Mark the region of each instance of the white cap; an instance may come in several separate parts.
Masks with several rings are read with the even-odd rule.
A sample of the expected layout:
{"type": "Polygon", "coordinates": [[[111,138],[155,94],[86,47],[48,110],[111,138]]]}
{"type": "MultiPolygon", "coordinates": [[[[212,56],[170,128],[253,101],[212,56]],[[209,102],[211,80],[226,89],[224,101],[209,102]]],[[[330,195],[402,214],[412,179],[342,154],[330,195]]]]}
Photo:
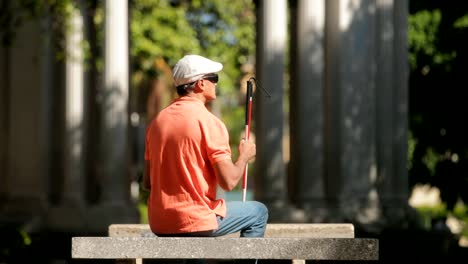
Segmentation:
{"type": "Polygon", "coordinates": [[[176,87],[185,84],[191,83],[196,81],[206,74],[216,73],[222,70],[223,66],[221,63],[213,61],[204,57],[197,55],[187,55],[180,59],[176,64],[173,69],[173,74],[174,82],[176,87]]]}

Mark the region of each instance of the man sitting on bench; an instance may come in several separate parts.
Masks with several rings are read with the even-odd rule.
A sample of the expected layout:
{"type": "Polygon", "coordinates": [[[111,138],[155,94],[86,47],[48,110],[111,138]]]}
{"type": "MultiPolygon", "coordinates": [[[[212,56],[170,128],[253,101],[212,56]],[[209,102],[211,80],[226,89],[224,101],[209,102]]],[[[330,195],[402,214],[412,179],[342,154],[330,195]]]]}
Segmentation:
{"type": "Polygon", "coordinates": [[[217,74],[224,67],[221,63],[196,55],[187,55],[178,61],[173,70],[174,81],[179,97],[153,119],[146,129],[144,187],[149,190],[148,207],[149,224],[153,233],[159,236],[203,236],[214,237],[239,232],[241,237],[264,237],[269,212],[264,204],[254,201],[241,202],[237,201],[227,202],[223,199],[216,199],[217,183],[225,190],[230,191],[236,186],[242,177],[247,163],[256,156],[256,147],[253,142],[242,140],[238,147],[239,155],[236,161],[232,161],[228,132],[223,122],[209,111],[205,105],[216,98],[217,74]]]}

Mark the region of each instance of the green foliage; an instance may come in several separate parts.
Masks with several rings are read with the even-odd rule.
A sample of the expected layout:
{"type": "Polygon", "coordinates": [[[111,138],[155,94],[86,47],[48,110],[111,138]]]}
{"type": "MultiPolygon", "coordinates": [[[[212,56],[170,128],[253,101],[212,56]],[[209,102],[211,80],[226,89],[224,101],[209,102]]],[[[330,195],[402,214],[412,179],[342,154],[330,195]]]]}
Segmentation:
{"type": "Polygon", "coordinates": [[[423,158],[423,162],[428,169],[432,176],[433,175],[436,173],[436,168],[437,164],[439,161],[439,156],[435,151],[433,148],[429,147],[426,152],[423,158]]]}
{"type": "MultiPolygon", "coordinates": [[[[411,68],[416,69],[418,65],[418,56],[423,56],[427,57],[428,63],[437,64],[442,64],[447,63],[451,60],[456,57],[456,52],[444,53],[437,47],[439,35],[439,29],[442,16],[441,11],[437,9],[432,11],[423,10],[409,17],[409,31],[408,38],[410,49],[409,57],[411,68]]],[[[427,65],[423,65],[422,69],[426,72],[428,72],[427,65]]]]}
{"type": "Polygon", "coordinates": [[[140,217],[140,223],[143,224],[148,224],[148,210],[146,201],[142,201],[138,203],[138,209],[140,217]]]}
{"type": "Polygon", "coordinates": [[[432,228],[432,223],[433,219],[441,219],[447,217],[448,214],[447,209],[445,204],[438,204],[440,205],[432,206],[425,206],[417,207],[416,209],[418,212],[421,218],[422,223],[424,228],[428,229],[428,230],[432,228]]]}
{"type": "Polygon", "coordinates": [[[133,0],[131,7],[131,37],[132,43],[131,54],[133,59],[135,71],[142,71],[149,76],[157,76],[154,66],[154,60],[159,57],[164,58],[168,65],[174,65],[177,60],[187,53],[198,54],[220,61],[224,64],[220,87],[222,93],[232,92],[240,77],[240,67],[247,62],[254,55],[255,41],[255,17],[252,0],[243,0],[231,1],[227,6],[225,1],[216,0],[179,2],[164,0],[155,1],[147,0],[133,0]]]}
{"type": "Polygon", "coordinates": [[[186,6],[175,7],[170,5],[169,1],[163,0],[158,1],[150,0],[133,0],[131,7],[131,23],[130,21],[131,53],[134,71],[141,71],[150,77],[154,77],[158,74],[154,66],[155,59],[159,57],[164,58],[169,65],[174,65],[177,59],[188,53],[200,53],[200,46],[195,36],[195,33],[191,26],[185,18],[186,12],[186,6]]]}
{"type": "Polygon", "coordinates": [[[414,153],[417,142],[410,130],[409,134],[408,143],[408,152],[407,156],[408,166],[408,170],[412,170],[411,169],[413,166],[413,161],[414,153]]]}
{"type": "Polygon", "coordinates": [[[441,204],[433,206],[421,206],[416,208],[420,216],[422,221],[423,227],[429,230],[434,228],[433,223],[439,220],[447,219],[450,215],[451,216],[458,220],[462,222],[462,229],[459,235],[461,236],[468,237],[468,206],[464,205],[465,204],[460,203],[455,206],[453,210],[447,209],[447,205],[445,203],[441,203],[441,204]]]}
{"type": "Polygon", "coordinates": [[[461,29],[468,28],[468,14],[462,17],[458,18],[454,23],[453,27],[456,28],[461,29]]]}
{"type": "MultiPolygon", "coordinates": [[[[141,76],[133,80],[143,80],[153,78],[162,73],[154,65],[156,58],[162,58],[171,67],[185,54],[199,54],[221,62],[224,66],[218,86],[219,97],[215,103],[220,106],[220,112],[231,134],[235,135],[233,144],[237,145],[238,141],[239,130],[243,128],[243,116],[239,111],[243,111],[239,102],[239,81],[244,73],[241,70],[242,66],[251,61],[255,52],[255,20],[254,5],[251,0],[241,0],[231,1],[227,4],[220,0],[191,1],[147,0],[132,0],[131,5],[131,51],[134,76],[141,76]]],[[[133,83],[137,87],[139,83],[133,83]]]]}
{"type": "Polygon", "coordinates": [[[409,97],[409,115],[410,125],[409,158],[411,158],[409,172],[411,187],[418,183],[428,183],[439,188],[442,200],[446,205],[448,211],[453,211],[458,200],[468,203],[468,136],[468,130],[462,121],[468,114],[468,110],[465,106],[468,93],[466,86],[466,69],[468,65],[468,52],[466,48],[468,44],[468,2],[458,5],[434,0],[416,1],[410,1],[409,28],[408,32],[410,72],[409,97]]]}

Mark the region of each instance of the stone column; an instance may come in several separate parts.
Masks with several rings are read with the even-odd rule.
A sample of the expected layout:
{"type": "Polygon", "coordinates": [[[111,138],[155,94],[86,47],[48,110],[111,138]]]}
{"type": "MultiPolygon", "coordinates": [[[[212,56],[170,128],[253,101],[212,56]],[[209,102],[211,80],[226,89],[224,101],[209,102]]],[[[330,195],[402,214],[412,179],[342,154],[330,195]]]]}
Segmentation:
{"type": "Polygon", "coordinates": [[[129,196],[130,186],[128,143],[128,112],[129,90],[129,57],[128,34],[128,0],[106,0],[104,6],[104,78],[102,86],[99,91],[98,98],[100,109],[99,135],[97,167],[100,186],[100,199],[98,207],[93,211],[92,218],[98,221],[94,223],[95,227],[101,229],[112,223],[137,221],[136,207],[130,206],[129,196]]]}
{"type": "Polygon", "coordinates": [[[395,98],[393,107],[395,116],[393,120],[394,124],[394,133],[393,140],[395,148],[394,152],[396,153],[394,159],[395,168],[393,178],[393,190],[396,195],[395,199],[398,207],[407,207],[409,195],[407,158],[408,150],[408,126],[409,122],[408,118],[409,84],[409,72],[410,72],[408,60],[408,41],[407,37],[408,31],[408,27],[409,5],[408,0],[394,0],[394,8],[393,19],[395,36],[393,40],[395,54],[393,60],[393,64],[395,76],[394,94],[395,98]]]}
{"type": "Polygon", "coordinates": [[[324,148],[323,144],[324,137],[323,133],[324,129],[323,119],[324,113],[324,39],[325,1],[321,0],[312,1],[304,0],[298,0],[297,15],[291,19],[297,19],[297,36],[295,40],[296,46],[292,48],[295,52],[296,70],[291,72],[295,77],[290,89],[291,102],[290,106],[291,116],[291,155],[290,170],[291,176],[296,178],[295,193],[297,204],[319,222],[326,210],[325,198],[325,183],[323,177],[324,148]]]}
{"type": "Polygon", "coordinates": [[[70,22],[71,26],[66,39],[66,46],[67,55],[65,79],[65,144],[64,159],[65,163],[64,180],[64,192],[63,203],[78,206],[82,206],[84,202],[84,175],[83,152],[85,124],[84,119],[84,60],[82,44],[83,40],[83,17],[77,8],[72,14],[70,18],[70,22]]]}
{"type": "MultiPolygon", "coordinates": [[[[51,229],[68,231],[73,230],[83,230],[87,224],[85,220],[85,189],[84,158],[83,154],[85,125],[84,114],[84,68],[83,43],[84,39],[83,16],[78,7],[74,7],[69,18],[69,26],[66,31],[65,42],[65,82],[63,102],[64,116],[63,124],[64,128],[63,132],[62,155],[63,168],[60,172],[63,182],[60,189],[60,199],[57,206],[55,206],[49,210],[48,220],[48,224],[51,229]]],[[[52,65],[45,65],[46,69],[52,65]]]]}
{"type": "Polygon", "coordinates": [[[338,14],[338,27],[332,30],[340,35],[333,40],[338,42],[331,45],[339,55],[334,57],[330,70],[335,76],[328,76],[330,81],[329,93],[337,92],[336,96],[330,96],[328,107],[332,108],[331,113],[337,116],[329,116],[330,120],[334,127],[329,127],[337,131],[329,141],[337,141],[329,155],[331,163],[327,169],[337,167],[329,172],[333,175],[328,183],[328,195],[331,201],[339,203],[337,214],[345,219],[355,219],[359,222],[368,223],[377,220],[379,214],[375,203],[378,199],[375,187],[377,170],[376,163],[376,136],[375,65],[375,16],[376,2],[371,0],[365,1],[341,0],[337,7],[335,2],[329,2],[338,14]]]}
{"type": "Polygon", "coordinates": [[[105,3],[105,26],[104,30],[105,34],[104,57],[104,81],[100,91],[99,98],[101,109],[101,128],[99,156],[100,175],[102,182],[102,203],[119,205],[124,204],[127,199],[128,185],[129,176],[128,171],[128,111],[129,89],[129,80],[128,19],[127,1],[121,0],[117,1],[113,0],[107,0],[105,3]]]}
{"type": "Polygon", "coordinates": [[[3,85],[2,94],[8,102],[0,108],[6,108],[2,125],[8,141],[4,141],[6,162],[5,174],[0,177],[3,185],[4,195],[7,200],[5,215],[10,215],[16,219],[31,220],[33,216],[41,215],[47,207],[47,199],[48,183],[44,170],[45,159],[41,151],[41,144],[43,127],[42,116],[43,106],[40,99],[42,91],[41,82],[40,56],[41,48],[41,33],[38,21],[25,21],[20,27],[16,28],[14,42],[3,61],[6,68],[4,72],[7,76],[3,85]]]}
{"type": "Polygon", "coordinates": [[[408,75],[406,37],[407,1],[380,0],[373,1],[333,0],[326,2],[326,20],[325,121],[325,170],[326,188],[330,209],[337,220],[344,219],[351,219],[370,228],[382,228],[382,220],[399,221],[405,213],[408,192],[406,163],[407,143],[407,79],[408,75]]]}
{"type": "Polygon", "coordinates": [[[329,211],[331,215],[335,215],[339,214],[339,208],[338,195],[341,190],[340,167],[340,154],[342,150],[341,146],[340,127],[341,109],[340,100],[341,94],[339,78],[340,54],[340,39],[341,33],[339,25],[340,17],[339,0],[327,0],[325,4],[325,40],[324,44],[325,48],[324,101],[324,168],[323,175],[325,183],[325,188],[329,211]]]}
{"type": "Polygon", "coordinates": [[[405,216],[405,210],[407,206],[408,195],[407,160],[407,141],[408,119],[407,115],[408,87],[407,38],[407,27],[408,5],[407,1],[379,0],[377,4],[378,34],[377,43],[378,47],[377,60],[377,102],[377,139],[378,183],[380,196],[386,219],[393,223],[401,221],[405,216]]]}
{"type": "Polygon", "coordinates": [[[254,130],[257,147],[257,154],[255,162],[255,198],[264,202],[270,207],[271,219],[275,219],[275,212],[282,213],[274,209],[286,206],[286,177],[282,146],[284,117],[283,110],[285,62],[286,26],[287,22],[286,17],[287,4],[285,0],[275,0],[273,1],[258,1],[257,8],[257,59],[256,63],[258,83],[271,93],[271,98],[267,98],[264,93],[257,88],[254,99],[254,130]]]}

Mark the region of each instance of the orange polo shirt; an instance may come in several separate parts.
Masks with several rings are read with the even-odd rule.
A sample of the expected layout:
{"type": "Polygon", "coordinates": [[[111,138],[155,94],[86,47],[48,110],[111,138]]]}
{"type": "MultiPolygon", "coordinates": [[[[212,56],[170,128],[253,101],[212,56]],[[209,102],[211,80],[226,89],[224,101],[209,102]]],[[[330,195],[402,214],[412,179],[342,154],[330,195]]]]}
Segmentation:
{"type": "Polygon", "coordinates": [[[161,111],[149,125],[146,131],[145,160],[149,161],[150,169],[151,192],[148,201],[148,216],[151,229],[154,233],[169,234],[204,231],[218,229],[216,215],[225,217],[226,211],[225,200],[216,198],[217,181],[214,170],[214,164],[219,161],[232,158],[229,143],[229,136],[225,125],[214,115],[210,112],[200,100],[184,96],[174,100],[171,105],[161,111]]]}

